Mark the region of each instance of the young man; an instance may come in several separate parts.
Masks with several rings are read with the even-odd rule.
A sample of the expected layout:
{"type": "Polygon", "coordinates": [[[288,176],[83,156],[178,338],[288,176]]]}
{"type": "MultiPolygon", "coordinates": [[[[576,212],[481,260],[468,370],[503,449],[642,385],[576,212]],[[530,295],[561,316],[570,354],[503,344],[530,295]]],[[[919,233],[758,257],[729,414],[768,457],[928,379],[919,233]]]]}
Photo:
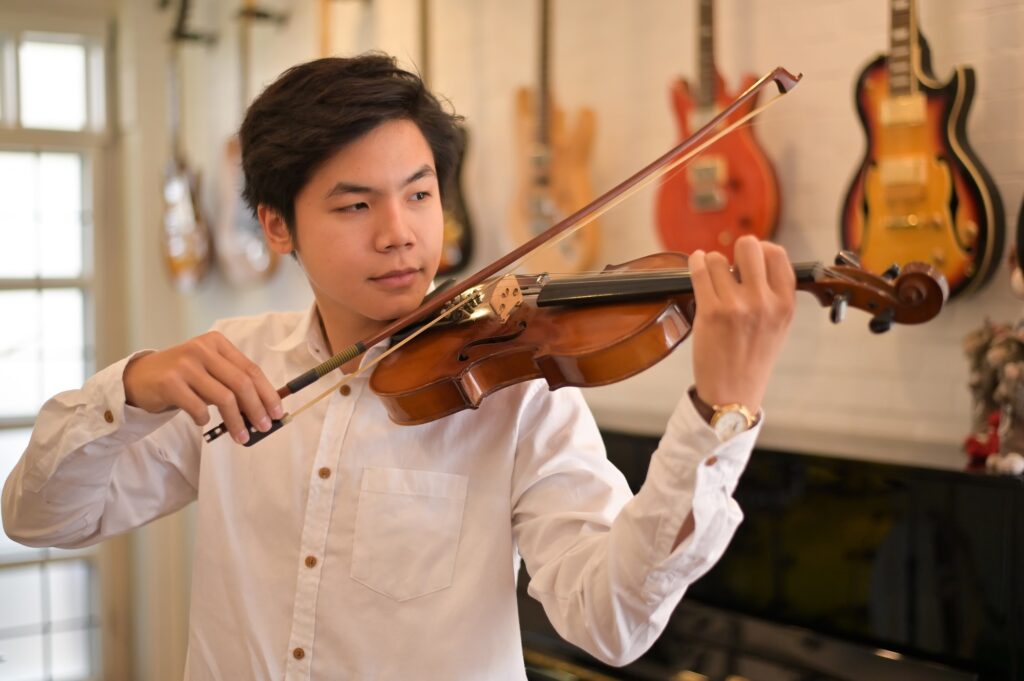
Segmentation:
{"type": "MultiPolygon", "coordinates": [[[[244,448],[243,414],[264,431],[284,410],[273,389],[419,305],[437,268],[442,238],[440,191],[455,159],[453,120],[418,80],[382,55],[313,61],[287,71],[252,104],[241,130],[247,195],[274,250],[294,254],[307,276],[316,301],[306,313],[275,313],[224,321],[212,332],[161,352],[140,352],[98,373],[80,389],[57,395],[42,408],[31,443],[4,487],[3,514],[7,534],[28,545],[84,546],[125,531],[199,500],[187,673],[189,679],[524,679],[514,584],[520,557],[531,575],[530,590],[563,636],[613,665],[633,661],[656,639],[687,586],[709,569],[725,549],[742,515],[731,496],[761,425],[749,423],[738,408],[724,408],[720,425],[740,416],[739,433],[713,429],[700,411],[711,405],[741,405],[756,414],[792,316],[794,273],[782,248],[746,238],[736,244],[737,279],[721,255],[693,253],[691,259],[698,313],[692,336],[696,389],[683,394],[636,498],[607,459],[595,424],[578,390],[549,391],[541,381],[519,384],[490,395],[479,408],[415,427],[394,426],[362,376],[251,449],[244,448]],[[200,427],[220,417],[236,436],[204,444],[200,427]]],[[[379,345],[343,370],[381,353],[379,345]]]]}

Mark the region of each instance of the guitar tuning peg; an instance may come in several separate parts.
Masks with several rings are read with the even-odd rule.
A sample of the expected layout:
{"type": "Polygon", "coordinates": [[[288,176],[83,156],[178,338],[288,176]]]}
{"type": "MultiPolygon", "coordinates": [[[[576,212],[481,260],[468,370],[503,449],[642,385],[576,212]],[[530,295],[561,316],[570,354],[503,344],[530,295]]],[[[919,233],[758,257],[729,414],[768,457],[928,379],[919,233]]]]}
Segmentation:
{"type": "Polygon", "coordinates": [[[899,276],[901,269],[899,264],[894,262],[881,274],[881,277],[887,281],[893,281],[899,276]]]}
{"type": "Polygon", "coordinates": [[[880,334],[889,330],[894,318],[894,312],[893,308],[888,308],[872,318],[869,323],[869,329],[876,334],[880,334]]]}
{"type": "Polygon", "coordinates": [[[837,324],[841,322],[845,319],[849,298],[848,294],[841,294],[834,297],[831,303],[830,315],[830,319],[833,323],[837,324]]]}
{"type": "Polygon", "coordinates": [[[861,267],[859,257],[852,251],[844,249],[839,251],[835,258],[835,264],[840,266],[845,265],[859,268],[861,267]]]}

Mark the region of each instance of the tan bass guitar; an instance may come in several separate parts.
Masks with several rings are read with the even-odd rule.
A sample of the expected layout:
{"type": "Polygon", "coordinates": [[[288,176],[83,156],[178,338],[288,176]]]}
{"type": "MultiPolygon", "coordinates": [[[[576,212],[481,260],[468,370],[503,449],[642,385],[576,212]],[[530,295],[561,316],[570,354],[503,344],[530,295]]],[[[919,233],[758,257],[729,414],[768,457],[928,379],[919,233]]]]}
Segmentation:
{"type": "MultiPolygon", "coordinates": [[[[514,200],[509,229],[515,244],[521,244],[534,237],[588,203],[593,197],[587,170],[594,137],[595,119],[593,112],[587,109],[581,110],[570,130],[567,125],[565,113],[554,106],[550,85],[551,9],[549,0],[541,0],[540,76],[537,91],[523,88],[518,91],[516,101],[516,138],[519,161],[517,170],[518,190],[514,200]]],[[[536,272],[582,272],[593,266],[598,253],[600,234],[598,225],[592,225],[573,234],[556,245],[530,257],[525,266],[536,272]]]]}

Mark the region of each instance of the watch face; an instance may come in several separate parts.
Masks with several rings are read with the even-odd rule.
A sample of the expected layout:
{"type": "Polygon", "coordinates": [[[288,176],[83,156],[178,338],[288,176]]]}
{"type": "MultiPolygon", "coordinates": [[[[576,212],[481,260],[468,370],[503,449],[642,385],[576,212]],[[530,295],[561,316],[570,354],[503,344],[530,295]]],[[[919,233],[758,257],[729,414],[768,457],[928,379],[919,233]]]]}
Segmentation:
{"type": "Polygon", "coordinates": [[[714,429],[722,441],[724,441],[748,429],[747,418],[739,411],[725,411],[719,413],[715,422],[714,429]]]}

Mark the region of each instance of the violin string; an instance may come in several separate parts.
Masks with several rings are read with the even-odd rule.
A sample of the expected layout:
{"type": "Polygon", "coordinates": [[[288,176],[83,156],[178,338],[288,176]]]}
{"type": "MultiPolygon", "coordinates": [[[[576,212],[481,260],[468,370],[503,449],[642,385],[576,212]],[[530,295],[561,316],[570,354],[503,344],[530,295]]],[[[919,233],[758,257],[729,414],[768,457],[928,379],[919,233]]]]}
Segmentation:
{"type": "MultiPolygon", "coordinates": [[[[343,378],[296,409],[282,418],[282,423],[286,424],[330,395],[374,367],[390,355],[455,312],[472,302],[472,298],[468,296],[457,305],[442,311],[436,317],[358,368],[350,374],[346,374],[343,378]]],[[[620,275],[610,274],[601,275],[621,277],[620,281],[647,281],[651,279],[685,277],[691,277],[689,268],[679,268],[674,270],[645,270],[653,274],[642,277],[635,276],[640,270],[634,270],[628,274],[624,273],[620,275]]],[[[851,283],[857,283],[857,280],[831,268],[821,266],[821,271],[832,278],[851,283]]],[[[497,285],[502,277],[496,276],[478,287],[485,292],[497,285]]]]}
{"type": "MultiPolygon", "coordinates": [[[[340,388],[374,367],[391,354],[404,346],[431,328],[473,301],[473,297],[467,296],[456,305],[442,311],[433,319],[416,329],[400,341],[389,347],[378,356],[368,361],[327,389],[317,395],[291,413],[282,418],[283,423],[287,423],[301,413],[307,410],[340,388]]],[[[502,277],[496,276],[481,284],[478,288],[486,294],[488,290],[496,286],[502,277]]]]}

